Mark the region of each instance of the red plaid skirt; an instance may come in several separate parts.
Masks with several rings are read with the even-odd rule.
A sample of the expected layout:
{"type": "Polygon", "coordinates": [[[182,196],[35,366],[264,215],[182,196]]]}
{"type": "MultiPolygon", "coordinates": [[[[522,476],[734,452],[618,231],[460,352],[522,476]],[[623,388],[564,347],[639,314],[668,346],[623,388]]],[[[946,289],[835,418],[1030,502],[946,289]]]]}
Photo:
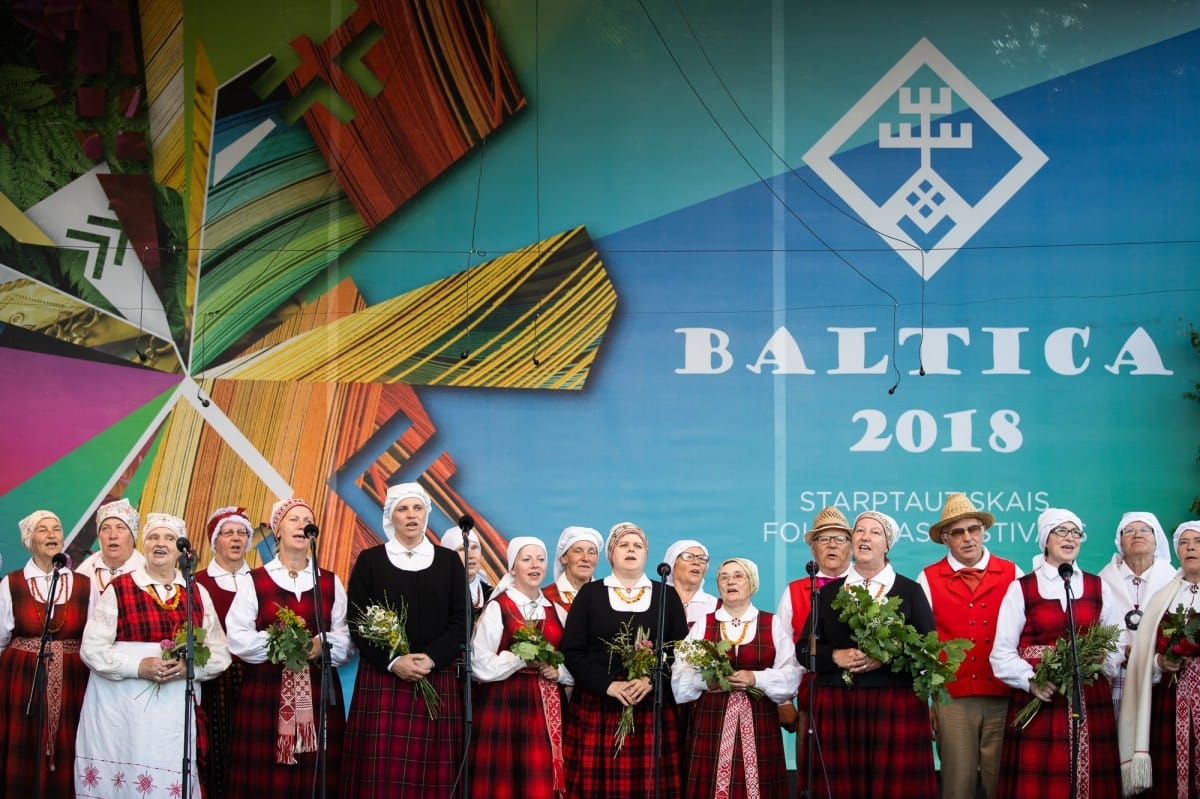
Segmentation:
{"type": "MultiPolygon", "coordinates": [[[[478,685],[475,690],[475,717],[472,753],[471,796],[493,799],[550,799],[562,795],[555,792],[553,782],[553,760],[547,722],[538,685],[539,677],[535,672],[522,671],[502,681],[478,685]]],[[[565,713],[566,702],[559,688],[560,706],[565,713]]]]}
{"type": "Polygon", "coordinates": [[[859,687],[843,688],[823,685],[817,687],[812,710],[817,740],[813,795],[847,799],[884,796],[895,797],[936,797],[937,793],[928,705],[917,698],[909,685],[873,688],[859,687]]]}
{"type": "MultiPolygon", "coordinates": [[[[691,704],[691,731],[688,748],[686,796],[690,799],[712,799],[716,782],[718,758],[729,693],[706,693],[691,704]]],[[[752,744],[756,749],[760,791],[763,799],[787,799],[788,783],[782,737],[779,730],[777,705],[768,697],[751,701],[755,739],[752,744]]],[[[736,740],[732,762],[729,796],[733,799],[747,797],[741,735],[736,740]]]]}
{"type": "Polygon", "coordinates": [[[425,702],[414,689],[414,685],[376,667],[365,659],[360,659],[347,728],[345,747],[352,755],[345,760],[342,794],[346,799],[394,799],[398,797],[434,797],[452,799],[461,764],[462,740],[462,685],[455,677],[453,664],[429,674],[429,679],[440,696],[441,704],[439,719],[429,719],[425,702]]]}
{"type": "Polygon", "coordinates": [[[635,731],[627,736],[621,752],[614,757],[614,738],[622,706],[612,697],[597,695],[577,687],[567,710],[564,733],[564,755],[567,772],[567,795],[584,799],[627,799],[652,795],[654,774],[659,778],[659,795],[665,798],[678,797],[681,792],[680,760],[675,705],[664,705],[662,712],[661,760],[655,765],[652,742],[653,696],[649,696],[635,708],[635,731]]]}
{"type": "MultiPolygon", "coordinates": [[[[998,796],[1018,799],[1031,796],[1070,797],[1071,774],[1068,701],[1060,694],[1055,694],[1052,701],[1045,704],[1024,730],[1013,730],[1011,723],[1017,712],[1034,697],[1029,693],[1016,691],[1010,700],[1002,754],[998,796]]],[[[1122,792],[1116,723],[1113,708],[1110,681],[1099,679],[1083,689],[1088,743],[1087,757],[1090,763],[1090,792],[1079,791],[1079,799],[1120,799],[1122,792]]]]}
{"type": "MultiPolygon", "coordinates": [[[[282,665],[265,664],[246,664],[245,675],[233,717],[233,727],[229,750],[227,795],[235,799],[263,799],[267,797],[304,797],[311,796],[317,769],[317,752],[296,754],[297,765],[276,764],[277,719],[279,707],[282,665]]],[[[345,726],[344,705],[339,677],[334,669],[331,676],[336,704],[327,708],[326,799],[336,799],[340,778],[342,743],[345,726]]],[[[314,721],[320,711],[321,698],[319,668],[310,668],[314,721]]]]}

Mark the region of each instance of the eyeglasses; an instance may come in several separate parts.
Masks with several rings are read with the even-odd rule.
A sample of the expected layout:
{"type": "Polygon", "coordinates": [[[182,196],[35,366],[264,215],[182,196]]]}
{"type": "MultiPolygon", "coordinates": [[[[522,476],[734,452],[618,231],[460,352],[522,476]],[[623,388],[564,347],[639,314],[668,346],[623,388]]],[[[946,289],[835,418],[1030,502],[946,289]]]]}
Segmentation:
{"type": "Polygon", "coordinates": [[[1140,536],[1149,537],[1154,536],[1154,532],[1151,528],[1143,526],[1133,527],[1135,526],[1131,526],[1121,530],[1121,536],[1140,536]]]}
{"type": "Polygon", "coordinates": [[[943,531],[943,537],[959,538],[966,534],[977,535],[983,532],[984,528],[982,524],[975,524],[965,527],[957,528],[943,531]]]}
{"type": "Polygon", "coordinates": [[[1075,528],[1061,527],[1057,527],[1050,530],[1050,534],[1064,539],[1069,537],[1081,541],[1086,540],[1086,534],[1081,530],[1075,528]]]}
{"type": "Polygon", "coordinates": [[[683,552],[678,555],[678,558],[686,562],[697,562],[701,564],[705,564],[709,563],[710,559],[708,555],[689,552],[683,552]]]}
{"type": "Polygon", "coordinates": [[[850,537],[842,534],[827,534],[813,537],[813,542],[826,545],[831,544],[843,545],[850,543],[850,537]]]}

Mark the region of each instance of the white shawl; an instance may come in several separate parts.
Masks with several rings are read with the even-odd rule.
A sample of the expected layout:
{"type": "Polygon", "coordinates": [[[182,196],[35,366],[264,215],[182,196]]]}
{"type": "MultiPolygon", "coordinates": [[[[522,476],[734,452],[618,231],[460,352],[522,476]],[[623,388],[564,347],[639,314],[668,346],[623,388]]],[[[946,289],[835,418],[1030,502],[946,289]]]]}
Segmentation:
{"type": "Polygon", "coordinates": [[[1135,634],[1128,660],[1126,681],[1118,721],[1118,737],[1124,795],[1130,796],[1150,788],[1152,784],[1151,758],[1149,754],[1151,699],[1156,644],[1160,622],[1180,589],[1183,578],[1181,569],[1171,581],[1153,595],[1146,609],[1146,615],[1135,634]]]}

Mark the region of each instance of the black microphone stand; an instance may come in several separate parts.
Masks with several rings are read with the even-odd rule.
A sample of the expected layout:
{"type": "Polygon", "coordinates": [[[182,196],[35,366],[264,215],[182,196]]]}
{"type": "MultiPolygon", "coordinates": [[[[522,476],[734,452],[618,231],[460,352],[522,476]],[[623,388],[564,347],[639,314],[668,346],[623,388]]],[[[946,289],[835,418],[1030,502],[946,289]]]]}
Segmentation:
{"type": "Polygon", "coordinates": [[[180,768],[180,799],[187,799],[192,786],[192,706],[196,699],[196,627],[192,620],[195,609],[192,605],[192,594],[195,576],[196,555],[186,538],[179,538],[174,542],[179,548],[178,568],[183,577],[183,621],[184,637],[183,652],[184,674],[183,709],[183,763],[180,768]]]}
{"type": "Polygon", "coordinates": [[[806,785],[799,795],[805,799],[815,795],[814,780],[816,737],[814,712],[816,685],[816,645],[818,618],[818,588],[817,577],[818,569],[815,561],[809,561],[806,568],[810,581],[810,605],[808,626],[809,630],[807,648],[806,667],[809,675],[805,738],[806,754],[806,785]]]}
{"type": "Polygon", "coordinates": [[[472,636],[474,622],[471,580],[468,567],[470,534],[475,524],[473,518],[465,513],[457,522],[463,538],[464,594],[465,592],[463,659],[462,674],[463,678],[462,701],[463,728],[462,733],[462,778],[459,795],[463,799],[470,799],[470,766],[469,749],[473,733],[473,668],[472,664],[473,654],[472,636]]]}
{"type": "Polygon", "coordinates": [[[661,562],[657,568],[659,579],[659,599],[654,648],[655,658],[651,676],[654,699],[652,715],[651,735],[652,753],[652,796],[656,799],[660,796],[659,772],[659,765],[662,755],[662,737],[660,733],[665,692],[662,683],[662,676],[665,669],[666,654],[665,647],[665,632],[667,577],[671,571],[671,565],[661,562]]]}
{"type": "Polygon", "coordinates": [[[310,564],[312,573],[315,611],[314,616],[321,649],[320,666],[320,682],[321,702],[317,720],[317,758],[314,788],[312,794],[322,799],[326,796],[328,709],[337,703],[332,689],[331,652],[323,617],[324,608],[317,554],[317,539],[319,532],[317,525],[309,523],[304,529],[304,533],[310,544],[310,564]]]}
{"type": "Polygon", "coordinates": [[[34,783],[32,796],[37,797],[41,794],[42,769],[48,765],[43,762],[43,754],[46,750],[45,707],[46,660],[53,655],[46,651],[52,638],[50,627],[60,574],[58,570],[66,565],[66,556],[60,553],[54,556],[45,608],[44,622],[35,665],[35,670],[25,715],[32,720],[37,729],[37,760],[34,771],[34,783]]]}
{"type": "Polygon", "coordinates": [[[1063,577],[1073,666],[1073,679],[1070,714],[1071,736],[1070,771],[1070,798],[1075,799],[1078,795],[1078,774],[1076,765],[1078,761],[1080,742],[1079,738],[1083,712],[1081,671],[1080,667],[1074,607],[1074,599],[1071,580],[1074,569],[1070,563],[1064,563],[1059,565],[1059,574],[1063,577]]]}

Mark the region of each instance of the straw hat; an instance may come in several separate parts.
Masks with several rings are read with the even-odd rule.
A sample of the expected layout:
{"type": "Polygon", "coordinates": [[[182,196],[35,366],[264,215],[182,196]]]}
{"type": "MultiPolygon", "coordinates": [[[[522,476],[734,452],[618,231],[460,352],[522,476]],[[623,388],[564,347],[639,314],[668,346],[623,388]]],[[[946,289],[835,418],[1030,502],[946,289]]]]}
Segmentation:
{"type": "Polygon", "coordinates": [[[805,534],[805,542],[811,545],[816,534],[827,532],[840,532],[850,535],[851,529],[848,521],[840,510],[835,507],[831,506],[822,509],[814,518],[812,527],[805,534]]]}
{"type": "Polygon", "coordinates": [[[990,528],[995,522],[995,518],[992,514],[976,508],[964,493],[953,493],[946,498],[939,521],[929,528],[929,538],[936,543],[944,543],[942,529],[946,526],[965,518],[976,518],[981,521],[985,529],[990,528]]]}

